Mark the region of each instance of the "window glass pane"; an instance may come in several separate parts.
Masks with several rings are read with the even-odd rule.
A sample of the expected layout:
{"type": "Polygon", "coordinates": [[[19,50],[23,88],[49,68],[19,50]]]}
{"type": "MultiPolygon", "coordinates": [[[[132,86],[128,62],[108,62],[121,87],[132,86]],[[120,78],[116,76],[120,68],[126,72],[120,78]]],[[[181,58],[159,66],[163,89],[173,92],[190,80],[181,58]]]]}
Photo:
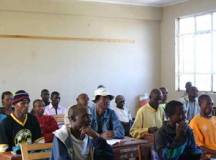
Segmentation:
{"type": "Polygon", "coordinates": [[[196,56],[196,73],[211,73],[211,35],[209,34],[200,34],[202,35],[197,35],[196,38],[195,50],[196,56]]]}
{"type": "Polygon", "coordinates": [[[189,33],[194,33],[195,31],[194,18],[192,17],[188,18],[184,18],[179,20],[179,25],[180,29],[179,27],[180,33],[180,34],[189,33]]]}
{"type": "Polygon", "coordinates": [[[197,31],[206,31],[211,30],[211,15],[209,14],[205,15],[199,16],[196,17],[196,23],[197,31]]]}
{"type": "Polygon", "coordinates": [[[184,44],[184,37],[180,37],[179,44],[180,48],[179,46],[179,53],[178,57],[179,55],[177,62],[179,66],[178,65],[178,70],[182,73],[183,73],[183,69],[184,59],[184,46],[183,48],[184,44]]]}
{"type": "Polygon", "coordinates": [[[180,78],[180,90],[185,90],[185,83],[189,81],[193,83],[194,85],[194,76],[192,75],[181,75],[180,78]]]}
{"type": "Polygon", "coordinates": [[[216,33],[214,33],[213,36],[214,40],[212,41],[214,42],[213,45],[213,51],[214,49],[213,54],[213,72],[216,73],[216,33]]]}
{"type": "Polygon", "coordinates": [[[198,88],[198,90],[203,91],[210,91],[211,89],[211,75],[196,75],[196,79],[195,86],[199,87],[198,88]]]}
{"type": "Polygon", "coordinates": [[[191,35],[184,35],[186,36],[181,36],[180,39],[181,48],[180,49],[180,53],[181,59],[180,64],[183,72],[186,73],[193,73],[194,71],[194,43],[193,36],[191,35]]]}
{"type": "Polygon", "coordinates": [[[190,81],[196,86],[197,86],[200,91],[211,91],[212,86],[216,93],[216,12],[212,14],[211,13],[194,17],[185,18],[179,19],[179,25],[178,23],[179,30],[178,41],[179,39],[177,54],[176,67],[177,65],[176,72],[176,86],[179,86],[180,90],[185,90],[185,82],[190,81]],[[215,85],[211,84],[212,82],[211,77],[212,73],[213,75],[212,70],[215,74],[213,82],[215,85]],[[212,23],[214,31],[212,34],[212,23]],[[199,33],[195,33],[196,30],[199,33]],[[211,21],[213,17],[213,22],[211,21]]]}
{"type": "Polygon", "coordinates": [[[213,91],[216,92],[216,75],[214,75],[213,78],[213,91]]]}
{"type": "Polygon", "coordinates": [[[216,13],[214,13],[213,16],[213,29],[216,30],[216,13]]]}

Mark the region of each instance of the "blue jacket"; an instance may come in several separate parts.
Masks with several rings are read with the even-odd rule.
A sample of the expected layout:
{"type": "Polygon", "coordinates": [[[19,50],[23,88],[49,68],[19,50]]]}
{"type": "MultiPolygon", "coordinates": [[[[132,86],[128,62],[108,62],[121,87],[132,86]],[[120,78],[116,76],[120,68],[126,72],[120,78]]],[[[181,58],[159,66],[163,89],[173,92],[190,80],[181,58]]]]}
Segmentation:
{"type": "MultiPolygon", "coordinates": [[[[102,130],[103,132],[107,131],[111,131],[110,130],[114,132],[114,138],[120,138],[118,139],[124,138],[125,132],[123,127],[117,116],[113,110],[109,108],[108,108],[104,114],[100,117],[102,122],[102,130]]],[[[91,114],[91,128],[98,132],[98,123],[97,119],[98,119],[96,112],[96,107],[92,107],[90,108],[91,114]]]]}
{"type": "MultiPolygon", "coordinates": [[[[53,133],[55,134],[53,141],[52,151],[50,160],[76,160],[75,155],[76,153],[74,152],[73,143],[75,141],[71,140],[71,138],[70,133],[64,125],[63,127],[53,133]]],[[[94,139],[88,138],[87,144],[90,148],[91,151],[92,149],[94,150],[93,154],[94,152],[93,158],[90,154],[90,152],[89,150],[89,155],[87,158],[87,159],[102,160],[114,160],[114,156],[113,151],[111,146],[107,144],[106,140],[100,137],[94,139]]]]}
{"type": "Polygon", "coordinates": [[[0,112],[0,121],[1,121],[7,117],[5,114],[1,114],[0,112]]]}
{"type": "Polygon", "coordinates": [[[53,143],[52,151],[50,160],[71,160],[70,156],[69,155],[66,147],[64,143],[60,141],[57,137],[54,136],[53,143]]]}

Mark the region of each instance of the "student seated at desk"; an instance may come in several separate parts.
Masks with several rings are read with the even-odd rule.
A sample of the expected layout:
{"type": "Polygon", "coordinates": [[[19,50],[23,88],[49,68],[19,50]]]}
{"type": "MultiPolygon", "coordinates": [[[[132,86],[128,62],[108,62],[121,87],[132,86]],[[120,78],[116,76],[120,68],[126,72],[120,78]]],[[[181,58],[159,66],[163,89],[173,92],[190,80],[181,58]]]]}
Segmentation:
{"type": "Polygon", "coordinates": [[[45,108],[44,114],[47,115],[54,115],[65,114],[66,110],[64,107],[59,104],[60,102],[60,93],[56,91],[55,91],[51,93],[51,103],[47,106],[45,108]]]}
{"type": "MultiPolygon", "coordinates": [[[[159,106],[163,108],[164,110],[167,102],[168,89],[164,87],[161,87],[159,88],[162,93],[162,98],[161,102],[159,106]]],[[[164,114],[164,119],[166,122],[167,118],[164,114]]]]}
{"type": "Polygon", "coordinates": [[[4,91],[6,92],[3,92],[1,97],[2,103],[2,107],[0,107],[0,122],[8,116],[6,115],[10,115],[13,111],[12,102],[13,98],[13,94],[9,91],[4,91]]]}
{"type": "Polygon", "coordinates": [[[125,100],[124,96],[120,95],[117,95],[115,99],[116,107],[113,108],[113,109],[115,112],[120,121],[124,128],[125,132],[125,136],[129,136],[130,126],[131,128],[132,122],[132,118],[131,114],[128,109],[125,105],[125,100]]]}
{"type": "Polygon", "coordinates": [[[193,86],[191,86],[188,91],[188,97],[184,97],[183,99],[181,98],[180,100],[183,104],[184,105],[184,109],[186,112],[186,119],[187,121],[191,121],[192,118],[200,113],[200,108],[198,102],[198,91],[197,87],[193,86]]]}
{"type": "Polygon", "coordinates": [[[192,130],[191,130],[185,122],[185,114],[184,110],[183,105],[181,102],[175,101],[171,101],[169,102],[168,102],[165,108],[165,112],[167,117],[168,117],[168,121],[164,122],[163,126],[160,128],[156,134],[155,145],[155,149],[158,154],[159,158],[162,160],[196,160],[200,159],[202,152],[196,145],[195,142],[192,130]]]}
{"type": "Polygon", "coordinates": [[[162,99],[161,100],[160,105],[164,110],[165,108],[165,106],[167,102],[167,98],[168,92],[167,88],[163,87],[161,87],[159,88],[162,93],[162,99]]]}
{"type": "MultiPolygon", "coordinates": [[[[65,115],[66,111],[66,108],[65,108],[59,104],[60,102],[60,93],[56,91],[55,91],[51,93],[51,103],[47,106],[45,108],[44,115],[49,115],[53,116],[58,115],[65,115]]],[[[61,128],[63,124],[62,122],[57,122],[59,128],[61,128]]]]}
{"type": "Polygon", "coordinates": [[[44,89],[42,90],[41,91],[41,98],[45,105],[45,107],[49,105],[50,103],[50,94],[48,89],[44,89]]]}
{"type": "Polygon", "coordinates": [[[53,141],[53,132],[58,129],[58,126],[56,120],[51,116],[47,115],[43,115],[45,106],[42,100],[38,99],[36,99],[33,103],[33,108],[31,113],[36,117],[40,125],[42,133],[45,139],[45,142],[48,143],[53,141]]]}
{"type": "Polygon", "coordinates": [[[42,137],[40,127],[38,122],[36,118],[32,115],[28,113],[28,111],[30,100],[28,93],[22,90],[20,90],[16,92],[13,100],[14,110],[9,116],[3,120],[0,126],[0,144],[4,144],[8,146],[8,150],[12,150],[12,147],[16,146],[17,147],[18,147],[20,143],[31,143],[44,142],[44,138],[42,137]]]}
{"type": "MultiPolygon", "coordinates": [[[[91,116],[90,108],[88,104],[89,100],[89,98],[87,94],[85,93],[81,93],[81,95],[80,93],[76,99],[77,103],[77,107],[78,106],[86,107],[90,116],[91,116]]],[[[71,108],[68,108],[64,116],[64,123],[65,125],[69,124],[68,114],[68,110],[71,108]]]]}
{"type": "Polygon", "coordinates": [[[58,130],[54,132],[54,137],[52,149],[51,160],[88,160],[92,158],[90,152],[94,144],[95,148],[94,153],[94,160],[111,160],[113,159],[113,155],[112,148],[107,144],[105,140],[100,138],[98,133],[97,133],[92,129],[89,127],[90,123],[90,119],[87,108],[82,106],[75,105],[75,106],[70,107],[68,113],[69,124],[63,126],[58,130]]]}
{"type": "Polygon", "coordinates": [[[124,134],[124,129],[121,123],[113,110],[109,108],[109,104],[110,102],[113,98],[113,96],[109,94],[105,88],[98,88],[95,92],[95,96],[93,100],[95,104],[95,107],[92,107],[90,108],[91,112],[91,128],[93,129],[100,134],[100,136],[106,139],[111,139],[115,138],[119,139],[124,138],[125,132],[124,134]]]}
{"type": "Polygon", "coordinates": [[[87,107],[89,114],[91,114],[90,111],[90,107],[88,101],[89,103],[89,98],[87,94],[85,93],[81,93],[81,95],[80,93],[76,99],[77,103],[77,105],[78,105],[82,106],[87,107]]]}
{"type": "Polygon", "coordinates": [[[162,98],[162,94],[160,90],[158,89],[153,89],[150,94],[150,101],[138,110],[135,120],[130,130],[131,137],[143,139],[147,135],[154,133],[158,128],[162,126],[163,121],[164,117],[164,109],[158,105],[160,104],[162,98]]]}
{"type": "Polygon", "coordinates": [[[200,115],[195,116],[191,121],[190,124],[189,124],[193,131],[195,138],[196,144],[201,147],[201,148],[205,153],[216,156],[216,117],[214,116],[212,116],[212,112],[213,102],[210,96],[203,94],[205,95],[201,95],[198,100],[200,107],[200,115]]]}

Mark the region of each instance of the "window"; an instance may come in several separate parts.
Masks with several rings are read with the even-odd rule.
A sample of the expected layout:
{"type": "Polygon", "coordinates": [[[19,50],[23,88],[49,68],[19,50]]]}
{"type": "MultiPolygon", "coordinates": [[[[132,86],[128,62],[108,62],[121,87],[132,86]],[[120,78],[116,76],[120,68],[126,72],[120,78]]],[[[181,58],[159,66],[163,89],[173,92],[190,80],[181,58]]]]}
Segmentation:
{"type": "Polygon", "coordinates": [[[211,13],[183,18],[176,19],[176,90],[184,90],[186,81],[192,81],[193,85],[197,86],[200,91],[207,91],[216,92],[216,12],[211,13]]]}

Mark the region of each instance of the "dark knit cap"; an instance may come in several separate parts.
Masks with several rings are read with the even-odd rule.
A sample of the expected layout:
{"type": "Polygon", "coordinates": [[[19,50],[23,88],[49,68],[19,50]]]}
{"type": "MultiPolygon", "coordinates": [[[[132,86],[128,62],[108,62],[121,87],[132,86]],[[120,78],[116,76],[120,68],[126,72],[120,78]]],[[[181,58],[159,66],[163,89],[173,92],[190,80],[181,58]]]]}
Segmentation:
{"type": "Polygon", "coordinates": [[[24,100],[28,100],[30,103],[30,99],[29,96],[27,92],[23,90],[20,90],[16,92],[13,99],[13,105],[19,102],[24,100]]]}

